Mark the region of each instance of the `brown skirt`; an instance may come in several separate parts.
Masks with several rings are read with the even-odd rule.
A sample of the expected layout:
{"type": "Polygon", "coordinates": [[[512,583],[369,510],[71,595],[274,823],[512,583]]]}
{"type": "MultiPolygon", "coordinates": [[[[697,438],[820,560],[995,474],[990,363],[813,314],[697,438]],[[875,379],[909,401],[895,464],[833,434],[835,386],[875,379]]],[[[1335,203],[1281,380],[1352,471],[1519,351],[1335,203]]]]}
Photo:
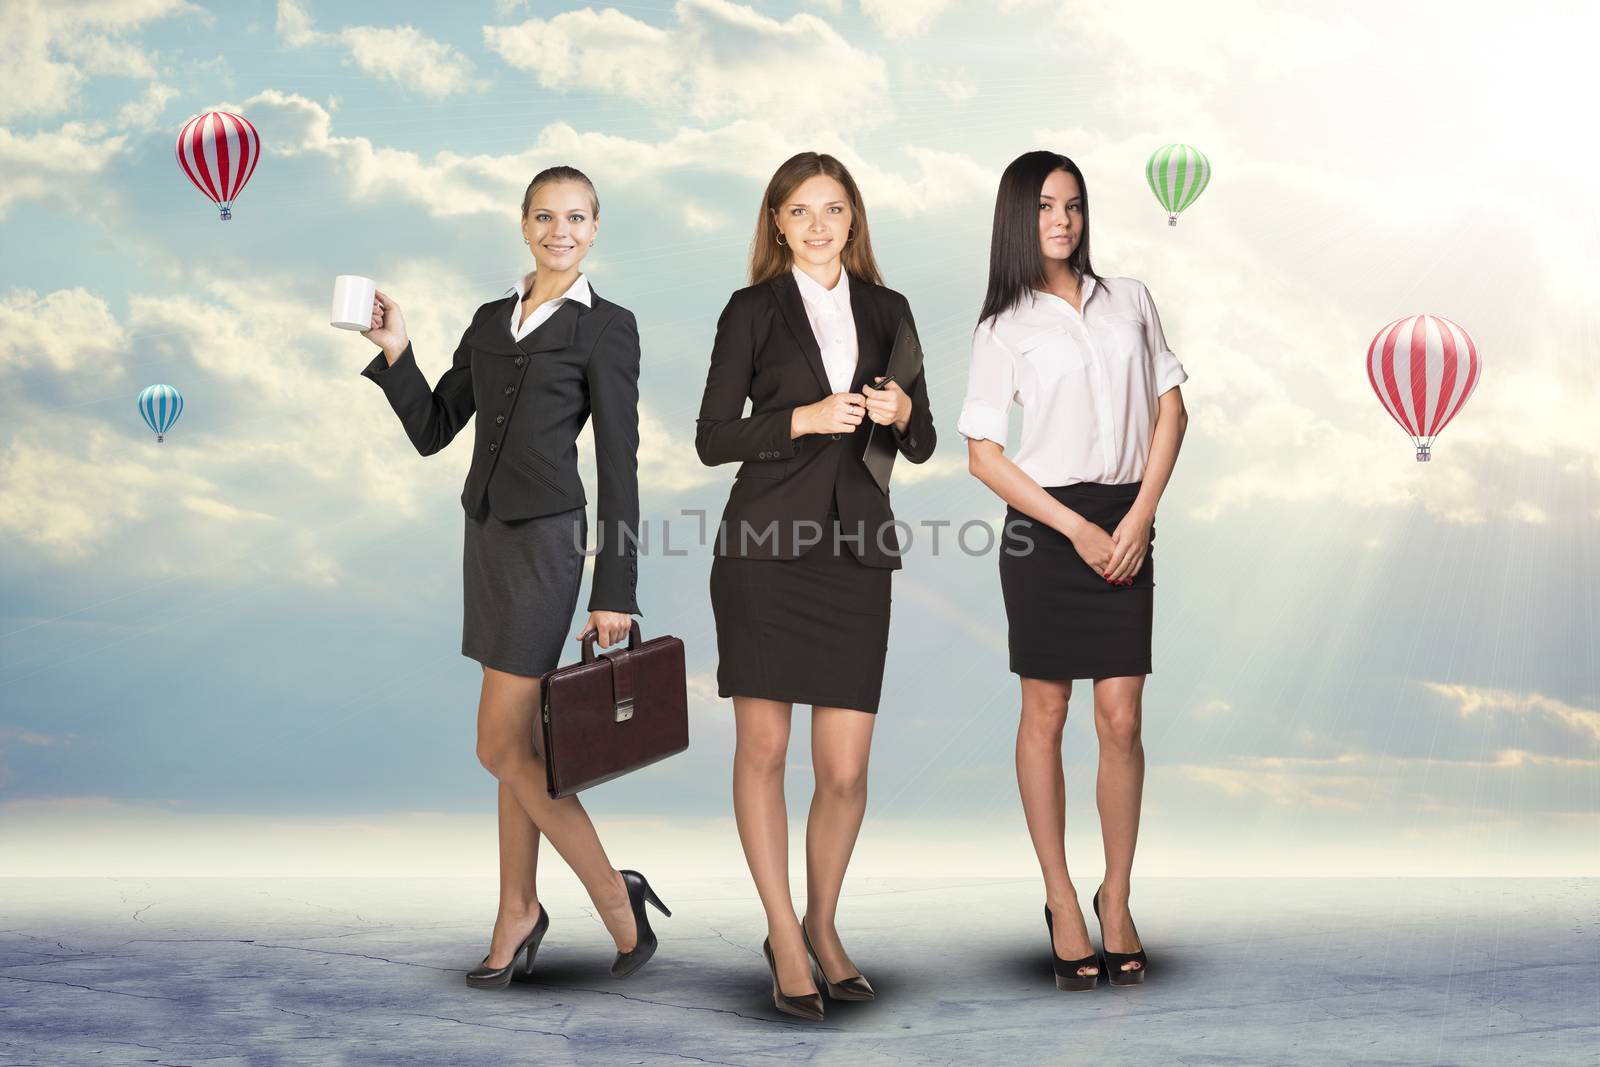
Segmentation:
{"type": "Polygon", "coordinates": [[[850,542],[837,543],[843,532],[835,515],[829,516],[834,531],[804,555],[790,561],[717,556],[712,564],[710,586],[719,654],[717,674],[719,696],[751,697],[877,713],[889,632],[892,569],[865,566],[852,554],[850,542]]]}

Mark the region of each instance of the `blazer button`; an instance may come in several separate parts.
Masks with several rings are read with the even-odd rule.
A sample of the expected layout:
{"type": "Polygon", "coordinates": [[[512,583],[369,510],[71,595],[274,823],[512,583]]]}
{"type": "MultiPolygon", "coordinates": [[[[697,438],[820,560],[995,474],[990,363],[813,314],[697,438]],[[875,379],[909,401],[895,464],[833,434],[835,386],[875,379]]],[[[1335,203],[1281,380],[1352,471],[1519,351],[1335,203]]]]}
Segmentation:
{"type": "Polygon", "coordinates": [[[840,433],[831,433],[830,435],[831,439],[835,440],[839,440],[843,435],[840,433]]]}
{"type": "Polygon", "coordinates": [[[515,357],[514,364],[515,366],[520,367],[525,363],[525,357],[521,356],[515,357]]]}
{"type": "Polygon", "coordinates": [[[496,424],[502,424],[505,420],[505,414],[497,414],[495,420],[496,424]]]}
{"type": "Polygon", "coordinates": [[[515,387],[511,385],[507,385],[504,390],[504,394],[507,396],[511,396],[514,393],[515,387]]]}
{"type": "Polygon", "coordinates": [[[488,447],[489,452],[493,453],[497,451],[498,444],[495,442],[491,442],[488,447]]]}

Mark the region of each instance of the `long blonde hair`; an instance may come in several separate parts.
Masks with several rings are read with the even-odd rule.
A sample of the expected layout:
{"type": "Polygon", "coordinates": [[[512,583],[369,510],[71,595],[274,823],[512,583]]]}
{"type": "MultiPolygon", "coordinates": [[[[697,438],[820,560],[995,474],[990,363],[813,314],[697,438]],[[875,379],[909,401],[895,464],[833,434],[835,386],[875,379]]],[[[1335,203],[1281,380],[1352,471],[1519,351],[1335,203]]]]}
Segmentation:
{"type": "Polygon", "coordinates": [[[750,284],[760,284],[788,270],[792,262],[790,249],[777,241],[775,214],[803,181],[819,175],[826,175],[837,180],[845,190],[851,207],[853,233],[848,237],[841,256],[844,269],[857,277],[882,286],[883,281],[872,252],[865,209],[857,186],[846,167],[834,156],[813,152],[802,152],[785,161],[775,172],[766,189],[751,246],[750,284]]]}

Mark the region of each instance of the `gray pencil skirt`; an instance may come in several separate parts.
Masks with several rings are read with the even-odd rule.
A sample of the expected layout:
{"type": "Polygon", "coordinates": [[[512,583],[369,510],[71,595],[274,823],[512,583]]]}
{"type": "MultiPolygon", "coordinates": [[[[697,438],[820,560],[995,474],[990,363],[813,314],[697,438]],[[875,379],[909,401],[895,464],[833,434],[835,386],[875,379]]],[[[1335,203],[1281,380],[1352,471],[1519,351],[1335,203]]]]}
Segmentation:
{"type": "Polygon", "coordinates": [[[464,539],[463,627],[462,654],[489,667],[515,674],[537,676],[556,666],[570,634],[577,633],[572,624],[582,579],[587,529],[585,508],[579,507],[555,514],[504,523],[485,509],[479,516],[466,515],[464,539]]]}

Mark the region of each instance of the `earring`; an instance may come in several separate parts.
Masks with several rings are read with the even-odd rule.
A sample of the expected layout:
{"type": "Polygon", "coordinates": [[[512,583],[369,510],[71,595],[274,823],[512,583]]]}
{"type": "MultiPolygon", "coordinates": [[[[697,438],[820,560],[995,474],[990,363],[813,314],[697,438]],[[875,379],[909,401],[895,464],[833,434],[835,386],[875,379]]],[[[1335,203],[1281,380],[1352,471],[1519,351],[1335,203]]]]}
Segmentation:
{"type": "Polygon", "coordinates": [[[524,240],[525,245],[529,245],[531,248],[531,243],[528,238],[525,237],[524,240]]]}
{"type": "Polygon", "coordinates": [[[846,244],[853,236],[853,226],[847,230],[847,235],[846,244]]]}
{"type": "Polygon", "coordinates": [[[776,241],[781,246],[787,246],[786,240],[784,234],[780,231],[778,231],[776,241]]]}

